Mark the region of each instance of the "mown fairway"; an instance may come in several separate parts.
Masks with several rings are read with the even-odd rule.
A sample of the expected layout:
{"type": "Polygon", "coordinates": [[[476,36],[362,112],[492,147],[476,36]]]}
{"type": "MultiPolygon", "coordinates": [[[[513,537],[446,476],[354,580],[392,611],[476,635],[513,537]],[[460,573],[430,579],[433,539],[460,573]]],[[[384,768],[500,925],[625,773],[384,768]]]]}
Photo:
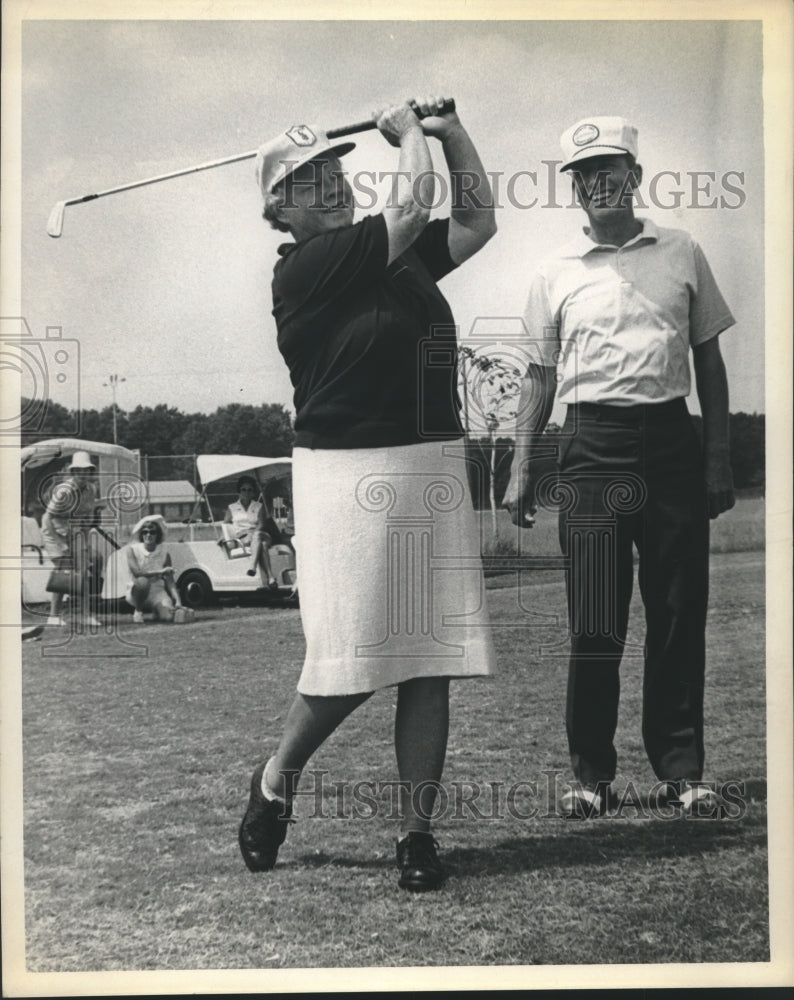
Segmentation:
{"type": "MultiPolygon", "coordinates": [[[[415,898],[397,889],[393,852],[396,829],[386,788],[366,791],[375,808],[353,798],[353,783],[396,779],[392,740],[393,692],[379,692],[340,729],[312,762],[326,776],[306,778],[317,792],[298,801],[297,816],[273,873],[252,876],[243,866],[235,840],[252,767],[274,748],[299,673],[303,647],[298,610],[224,606],[205,611],[191,627],[135,627],[122,615],[118,635],[80,636],[56,655],[41,641],[23,647],[25,850],[27,964],[30,971],[313,968],[328,967],[764,962],[768,960],[763,608],[763,553],[715,554],[712,569],[706,745],[709,780],[743,782],[742,804],[723,820],[642,818],[642,801],[654,782],[639,734],[640,664],[636,658],[625,661],[619,732],[619,791],[632,781],[643,799],[616,818],[573,824],[555,815],[547,770],[568,778],[563,721],[566,657],[537,653],[538,645],[563,642],[566,634],[547,615],[564,612],[564,588],[558,573],[535,572],[520,586],[502,576],[488,593],[501,672],[495,679],[454,683],[446,781],[451,801],[435,832],[453,876],[441,892],[415,898]],[[462,801],[465,782],[478,782],[482,790],[475,807],[462,801]],[[146,643],[145,656],[127,656],[120,641],[146,643]],[[330,783],[346,781],[344,796],[330,783]]],[[[642,641],[641,607],[635,594],[632,640],[642,641]]]]}

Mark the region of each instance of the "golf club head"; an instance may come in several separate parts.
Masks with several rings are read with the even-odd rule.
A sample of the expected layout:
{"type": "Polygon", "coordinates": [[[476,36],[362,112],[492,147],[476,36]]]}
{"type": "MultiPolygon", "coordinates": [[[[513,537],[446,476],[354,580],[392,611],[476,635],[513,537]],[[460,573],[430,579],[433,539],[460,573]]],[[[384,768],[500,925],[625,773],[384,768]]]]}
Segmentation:
{"type": "Polygon", "coordinates": [[[53,208],[48,220],[47,231],[50,236],[56,238],[60,237],[62,233],[64,216],[66,206],[64,201],[60,201],[53,208]]]}

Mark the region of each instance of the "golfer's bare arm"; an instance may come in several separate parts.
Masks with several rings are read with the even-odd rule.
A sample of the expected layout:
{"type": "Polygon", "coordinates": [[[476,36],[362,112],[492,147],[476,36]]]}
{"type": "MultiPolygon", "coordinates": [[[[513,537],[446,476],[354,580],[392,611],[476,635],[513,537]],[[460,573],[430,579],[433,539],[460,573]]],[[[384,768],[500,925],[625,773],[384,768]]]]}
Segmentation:
{"type": "Polygon", "coordinates": [[[484,246],[495,234],[497,230],[492,189],[475,146],[455,114],[454,119],[441,137],[445,159],[450,172],[453,193],[448,240],[450,256],[456,264],[461,264],[484,246]]]}
{"type": "Polygon", "coordinates": [[[390,263],[411,246],[427,224],[434,195],[434,178],[430,154],[423,129],[415,113],[406,105],[385,108],[373,114],[378,128],[390,144],[399,147],[400,151],[396,181],[383,214],[388,236],[388,262],[390,263]]]}

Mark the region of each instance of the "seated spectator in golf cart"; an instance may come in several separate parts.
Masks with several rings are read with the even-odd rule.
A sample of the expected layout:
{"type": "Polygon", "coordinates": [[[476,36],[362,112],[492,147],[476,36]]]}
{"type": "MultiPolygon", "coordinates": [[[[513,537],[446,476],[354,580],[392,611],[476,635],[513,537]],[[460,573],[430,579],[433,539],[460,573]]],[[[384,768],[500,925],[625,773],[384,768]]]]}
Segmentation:
{"type": "Polygon", "coordinates": [[[275,542],[269,523],[271,519],[266,504],[260,499],[253,499],[261,496],[259,485],[253,477],[243,475],[237,482],[238,500],[228,505],[224,520],[224,542],[250,548],[250,563],[246,572],[248,576],[255,576],[258,571],[264,585],[270,589],[276,589],[278,585],[270,565],[268,549],[275,542]]]}
{"type": "Polygon", "coordinates": [[[140,520],[133,529],[131,541],[127,549],[127,562],[132,579],[125,598],[134,608],[133,623],[144,624],[144,611],[153,612],[157,621],[173,622],[175,610],[182,607],[178,591],[175,584],[170,554],[166,552],[163,545],[167,528],[161,515],[149,515],[140,520]]]}
{"type": "Polygon", "coordinates": [[[252,476],[242,476],[238,481],[236,487],[238,495],[238,500],[228,505],[225,515],[224,523],[231,526],[230,534],[233,538],[238,539],[246,545],[250,545],[254,534],[258,528],[260,513],[263,503],[257,498],[260,494],[260,487],[252,476]]]}

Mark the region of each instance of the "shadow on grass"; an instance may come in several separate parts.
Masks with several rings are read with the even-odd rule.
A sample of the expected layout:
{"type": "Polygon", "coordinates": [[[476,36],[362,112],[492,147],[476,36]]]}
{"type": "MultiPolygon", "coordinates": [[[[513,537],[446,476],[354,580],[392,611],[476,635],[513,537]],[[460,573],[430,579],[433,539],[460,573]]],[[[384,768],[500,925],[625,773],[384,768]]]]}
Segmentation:
{"type": "MultiPolygon", "coordinates": [[[[655,820],[602,818],[589,821],[573,821],[553,817],[547,821],[555,825],[555,833],[538,832],[537,825],[523,837],[514,837],[480,847],[453,848],[442,852],[442,861],[454,877],[463,878],[519,874],[523,872],[560,868],[598,867],[633,861],[645,864],[652,861],[714,854],[739,847],[746,851],[755,848],[766,849],[766,811],[759,808],[738,819],[687,819],[655,820]]],[[[364,870],[392,869],[396,864],[392,854],[382,857],[352,857],[317,851],[301,855],[285,865],[313,869],[330,867],[364,870]]]]}
{"type": "Polygon", "coordinates": [[[480,877],[484,875],[510,874],[556,868],[600,867],[616,863],[647,862],[715,853],[734,848],[766,847],[765,821],[724,821],[702,820],[641,821],[611,820],[607,818],[584,823],[561,822],[560,833],[554,835],[532,834],[525,838],[510,838],[490,848],[452,849],[444,857],[457,877],[480,877]],[[573,825],[576,829],[575,849],[567,832],[573,825]]]}

